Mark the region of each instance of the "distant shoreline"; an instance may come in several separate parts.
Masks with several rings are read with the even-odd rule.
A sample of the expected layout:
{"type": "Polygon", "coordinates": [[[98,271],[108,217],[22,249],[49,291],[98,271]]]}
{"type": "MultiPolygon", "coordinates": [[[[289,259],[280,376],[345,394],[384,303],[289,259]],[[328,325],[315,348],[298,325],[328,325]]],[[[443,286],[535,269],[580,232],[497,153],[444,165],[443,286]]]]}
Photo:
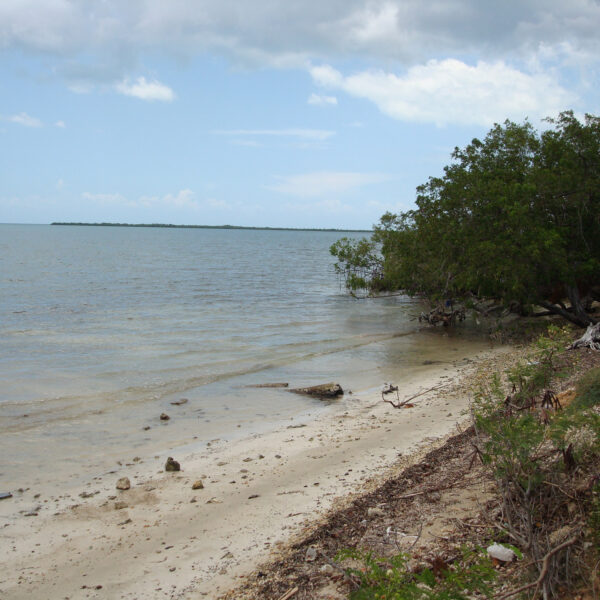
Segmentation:
{"type": "Polygon", "coordinates": [[[231,230],[248,230],[271,231],[303,231],[326,232],[336,232],[343,233],[347,232],[358,233],[371,233],[372,230],[359,230],[347,229],[325,228],[297,228],[275,227],[261,226],[263,227],[224,225],[218,225],[214,226],[208,225],[186,225],[164,224],[155,223],[151,224],[108,223],[108,222],[97,223],[75,222],[53,222],[49,225],[56,226],[83,226],[106,227],[133,227],[156,228],[206,229],[231,230]]]}

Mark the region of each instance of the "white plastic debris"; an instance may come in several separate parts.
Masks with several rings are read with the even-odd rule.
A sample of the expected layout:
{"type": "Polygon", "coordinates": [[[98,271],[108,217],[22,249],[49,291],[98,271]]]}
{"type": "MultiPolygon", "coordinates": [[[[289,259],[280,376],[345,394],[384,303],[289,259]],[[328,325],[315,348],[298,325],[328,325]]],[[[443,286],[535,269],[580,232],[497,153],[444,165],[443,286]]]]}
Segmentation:
{"type": "Polygon", "coordinates": [[[487,552],[490,557],[498,560],[504,562],[512,562],[516,557],[515,552],[511,549],[499,544],[495,543],[487,547],[487,552]]]}

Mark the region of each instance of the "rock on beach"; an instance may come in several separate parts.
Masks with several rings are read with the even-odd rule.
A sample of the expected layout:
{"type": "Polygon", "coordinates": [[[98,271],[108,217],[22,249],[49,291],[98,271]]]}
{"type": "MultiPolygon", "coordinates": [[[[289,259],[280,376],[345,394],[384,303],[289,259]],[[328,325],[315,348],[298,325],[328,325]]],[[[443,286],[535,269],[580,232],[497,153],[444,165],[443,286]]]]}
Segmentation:
{"type": "Polygon", "coordinates": [[[169,472],[173,472],[180,471],[180,463],[172,458],[173,457],[168,457],[168,458],[165,464],[165,471],[169,472]]]}

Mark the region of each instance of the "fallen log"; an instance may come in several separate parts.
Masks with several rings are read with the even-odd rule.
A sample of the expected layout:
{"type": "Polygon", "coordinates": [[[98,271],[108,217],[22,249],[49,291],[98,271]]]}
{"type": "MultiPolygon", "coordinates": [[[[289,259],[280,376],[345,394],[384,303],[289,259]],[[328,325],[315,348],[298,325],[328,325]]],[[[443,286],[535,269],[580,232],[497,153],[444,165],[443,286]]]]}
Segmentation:
{"type": "Polygon", "coordinates": [[[336,398],[344,394],[342,387],[336,383],[327,383],[303,388],[299,388],[288,390],[291,392],[298,394],[306,395],[323,399],[327,399],[336,398]]]}

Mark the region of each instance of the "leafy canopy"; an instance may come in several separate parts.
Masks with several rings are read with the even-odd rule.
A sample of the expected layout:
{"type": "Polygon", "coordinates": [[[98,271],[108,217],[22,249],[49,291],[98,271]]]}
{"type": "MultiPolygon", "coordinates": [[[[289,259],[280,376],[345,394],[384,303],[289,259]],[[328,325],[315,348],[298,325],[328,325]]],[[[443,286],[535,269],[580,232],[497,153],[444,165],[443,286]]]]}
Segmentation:
{"type": "Polygon", "coordinates": [[[527,122],[519,124],[508,121],[491,129],[483,140],[475,139],[463,149],[455,148],[450,165],[446,166],[441,177],[432,177],[417,189],[416,208],[398,215],[387,213],[382,216],[370,240],[340,240],[330,248],[338,260],[335,268],[345,276],[348,289],[401,290],[411,295],[423,295],[434,301],[445,298],[490,298],[525,311],[533,305],[541,305],[581,325],[595,322],[589,311],[590,301],[600,294],[600,118],[587,114],[583,124],[568,110],[554,120],[548,119],[549,128],[540,134],[527,122]],[[561,301],[569,298],[569,307],[561,301]]]}

